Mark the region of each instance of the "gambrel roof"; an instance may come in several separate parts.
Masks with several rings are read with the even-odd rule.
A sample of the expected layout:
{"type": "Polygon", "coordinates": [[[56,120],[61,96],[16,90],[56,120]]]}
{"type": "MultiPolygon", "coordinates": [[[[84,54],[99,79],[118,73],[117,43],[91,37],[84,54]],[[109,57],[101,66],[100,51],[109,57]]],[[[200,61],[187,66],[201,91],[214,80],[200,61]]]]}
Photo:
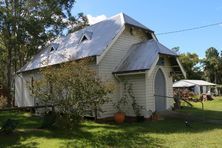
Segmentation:
{"type": "Polygon", "coordinates": [[[108,46],[112,43],[114,38],[120,33],[125,24],[140,28],[149,32],[153,33],[153,31],[148,28],[130,17],[123,13],[114,16],[110,18],[92,25],[73,33],[71,33],[64,37],[60,37],[55,40],[48,46],[40,52],[29,62],[18,71],[19,72],[29,71],[32,70],[44,67],[49,65],[53,65],[63,63],[69,61],[76,60],[88,57],[99,56],[103,53],[108,46]],[[52,49],[52,47],[57,49],[52,49]]]}

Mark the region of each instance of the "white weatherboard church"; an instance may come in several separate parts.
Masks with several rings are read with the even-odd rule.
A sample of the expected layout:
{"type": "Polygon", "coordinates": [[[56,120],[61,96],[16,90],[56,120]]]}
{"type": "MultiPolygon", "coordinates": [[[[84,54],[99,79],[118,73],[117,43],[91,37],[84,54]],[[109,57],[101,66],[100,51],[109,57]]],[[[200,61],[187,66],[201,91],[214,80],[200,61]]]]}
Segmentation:
{"type": "MultiPolygon", "coordinates": [[[[117,88],[112,94],[112,98],[114,102],[122,96],[123,90],[123,79],[132,84],[133,90],[138,104],[144,107],[142,115],[147,116],[148,111],[163,111],[171,108],[173,104],[173,99],[169,99],[165,96],[173,96],[173,86],[172,74],[177,73],[183,74],[185,77],[185,73],[177,57],[177,54],[172,51],[160,43],[156,37],[154,32],[145,26],[125,14],[121,13],[102,21],[73,33],[71,33],[64,37],[59,37],[39,53],[33,57],[34,58],[18,71],[15,81],[15,94],[16,104],[18,107],[27,106],[36,106],[36,100],[30,95],[30,91],[27,82],[40,78],[39,69],[47,66],[48,65],[54,65],[70,61],[71,60],[78,60],[90,57],[94,59],[92,63],[91,63],[97,74],[102,80],[109,80],[114,81],[117,88]],[[47,60],[47,64],[43,62],[47,60]]],[[[112,103],[107,103],[102,107],[105,112],[100,114],[99,118],[112,117],[116,111],[114,108],[112,103]]],[[[129,116],[135,116],[132,107],[129,106],[126,115],[129,116]]]]}

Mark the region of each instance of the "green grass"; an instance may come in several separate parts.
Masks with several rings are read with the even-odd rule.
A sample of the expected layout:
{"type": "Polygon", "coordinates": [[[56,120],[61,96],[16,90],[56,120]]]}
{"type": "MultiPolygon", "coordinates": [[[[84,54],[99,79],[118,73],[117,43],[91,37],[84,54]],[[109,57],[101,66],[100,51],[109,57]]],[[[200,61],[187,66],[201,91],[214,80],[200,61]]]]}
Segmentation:
{"type": "MultiPolygon", "coordinates": [[[[222,124],[210,124],[199,121],[191,122],[191,128],[185,127],[184,120],[174,119],[167,119],[159,121],[148,121],[141,123],[126,123],[121,125],[111,124],[101,124],[88,121],[83,122],[80,127],[71,131],[55,130],[44,130],[38,129],[41,120],[37,117],[33,117],[28,113],[6,112],[2,112],[0,115],[0,124],[9,117],[19,121],[18,129],[15,134],[8,136],[0,135],[0,148],[5,147],[44,147],[48,148],[65,147],[176,147],[180,148],[195,147],[221,147],[222,143],[221,136],[222,138],[222,124]]],[[[216,118],[221,117],[222,111],[222,99],[218,99],[213,101],[205,103],[205,107],[207,110],[206,114],[209,115],[216,116],[216,118]]],[[[198,110],[200,110],[201,105],[195,104],[196,109],[190,110],[187,108],[184,110],[199,116],[198,110]]]]}
{"type": "Polygon", "coordinates": [[[212,101],[205,101],[203,107],[204,105],[204,110],[202,110],[202,104],[200,102],[192,103],[193,105],[193,107],[185,107],[179,112],[183,112],[186,113],[192,117],[197,118],[204,118],[206,120],[222,120],[222,98],[220,97],[214,97],[214,100],[212,101]]]}

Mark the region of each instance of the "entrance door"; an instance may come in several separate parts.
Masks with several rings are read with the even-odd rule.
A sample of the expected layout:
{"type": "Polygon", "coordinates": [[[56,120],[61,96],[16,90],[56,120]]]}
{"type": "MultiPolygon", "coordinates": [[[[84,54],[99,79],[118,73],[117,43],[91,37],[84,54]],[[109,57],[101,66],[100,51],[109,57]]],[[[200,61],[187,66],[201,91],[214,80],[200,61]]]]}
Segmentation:
{"type": "Polygon", "coordinates": [[[155,108],[157,112],[158,112],[166,110],[166,96],[165,98],[166,94],[166,81],[163,73],[161,69],[159,69],[156,74],[155,81],[155,108]]]}

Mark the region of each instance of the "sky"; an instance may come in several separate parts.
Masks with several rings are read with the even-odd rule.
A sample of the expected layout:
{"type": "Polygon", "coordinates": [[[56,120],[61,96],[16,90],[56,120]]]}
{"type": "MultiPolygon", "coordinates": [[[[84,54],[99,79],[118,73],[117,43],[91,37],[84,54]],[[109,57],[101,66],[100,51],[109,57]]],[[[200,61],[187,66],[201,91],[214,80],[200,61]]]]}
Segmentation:
{"type": "MultiPolygon", "coordinates": [[[[136,0],[77,0],[77,1],[72,10],[72,12],[75,16],[78,12],[82,12],[89,17],[91,23],[110,17],[119,13],[122,12],[133,18],[146,26],[151,29],[155,31],[156,34],[166,32],[173,31],[190,28],[212,24],[222,22],[222,0],[136,0]]],[[[222,50],[222,24],[202,29],[189,31],[172,34],[161,35],[157,35],[159,42],[163,44],[170,49],[174,47],[180,47],[180,52],[183,53],[187,52],[196,53],[202,58],[204,57],[206,49],[210,47],[214,47],[220,51],[222,50]]]]}

